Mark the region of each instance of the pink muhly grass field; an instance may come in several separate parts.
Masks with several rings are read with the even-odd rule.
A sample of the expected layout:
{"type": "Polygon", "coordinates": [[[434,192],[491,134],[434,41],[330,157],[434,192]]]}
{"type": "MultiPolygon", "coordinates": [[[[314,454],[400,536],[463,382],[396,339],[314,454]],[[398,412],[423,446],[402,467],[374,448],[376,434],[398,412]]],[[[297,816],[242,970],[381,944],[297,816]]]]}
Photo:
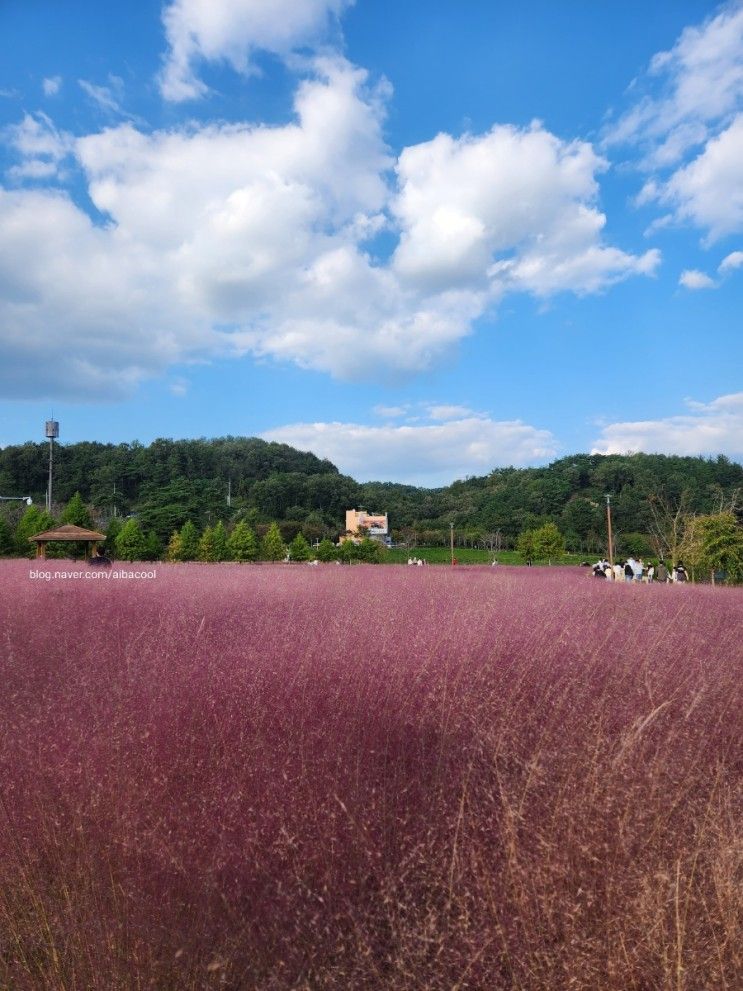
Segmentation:
{"type": "Polygon", "coordinates": [[[341,989],[657,991],[736,990],[743,972],[742,681],[743,593],[736,589],[602,584],[578,569],[157,565],[154,580],[29,579],[36,562],[0,563],[0,987],[16,989],[341,989]]]}

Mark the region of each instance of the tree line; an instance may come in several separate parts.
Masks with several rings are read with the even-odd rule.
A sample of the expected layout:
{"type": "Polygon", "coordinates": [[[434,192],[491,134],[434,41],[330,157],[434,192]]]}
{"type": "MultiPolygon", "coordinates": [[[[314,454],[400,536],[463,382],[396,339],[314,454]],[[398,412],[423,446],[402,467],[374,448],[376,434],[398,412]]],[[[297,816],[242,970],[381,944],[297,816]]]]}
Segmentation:
{"type": "MultiPolygon", "coordinates": [[[[358,542],[346,541],[339,546],[327,537],[312,547],[301,530],[293,528],[290,537],[277,521],[252,527],[244,518],[228,526],[220,519],[213,525],[208,523],[201,531],[190,519],[172,533],[167,543],[162,542],[154,530],[145,531],[136,516],[123,517],[110,517],[105,527],[104,550],[109,556],[128,561],[213,562],[297,561],[302,562],[316,559],[325,562],[337,560],[349,563],[356,560],[375,564],[384,559],[385,548],[377,542],[366,538],[358,542]]],[[[93,528],[99,525],[78,491],[63,508],[59,519],[33,505],[25,510],[12,531],[6,517],[0,516],[0,554],[30,557],[36,552],[28,539],[33,535],[63,524],[72,524],[85,528],[93,528]]],[[[47,544],[46,553],[49,558],[73,557],[78,558],[87,553],[87,544],[80,542],[51,542],[47,544]]]]}
{"type": "MultiPolygon", "coordinates": [[[[569,549],[587,555],[606,552],[606,494],[611,495],[617,554],[656,553],[658,507],[679,511],[676,544],[680,543],[685,520],[730,510],[739,523],[738,493],[743,492],[743,466],[723,456],[712,459],[656,455],[571,455],[539,468],[503,467],[435,489],[380,481],[360,483],[338,471],[335,465],[312,454],[254,438],[225,437],[212,440],[155,440],[151,445],[83,443],[57,446],[55,456],[55,517],[77,491],[100,524],[116,517],[135,516],[143,533],[164,547],[189,519],[201,531],[220,522],[229,529],[242,520],[255,531],[276,521],[287,544],[300,532],[310,544],[329,538],[334,543],[343,532],[345,509],[362,507],[389,514],[394,539],[412,546],[447,545],[454,524],[456,544],[497,551],[516,547],[520,535],[554,523],[569,549]]],[[[29,443],[0,449],[0,495],[31,495],[37,503],[45,501],[47,445],[29,443]]],[[[6,503],[3,513],[13,529],[21,512],[6,503]]]]}

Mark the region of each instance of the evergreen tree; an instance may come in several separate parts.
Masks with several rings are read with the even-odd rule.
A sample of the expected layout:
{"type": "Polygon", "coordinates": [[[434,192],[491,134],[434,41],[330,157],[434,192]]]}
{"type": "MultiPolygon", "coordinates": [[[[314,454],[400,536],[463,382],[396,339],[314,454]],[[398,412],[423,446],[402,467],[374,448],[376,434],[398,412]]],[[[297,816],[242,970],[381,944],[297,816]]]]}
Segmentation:
{"type": "Polygon", "coordinates": [[[163,549],[161,541],[154,530],[149,530],[145,537],[145,545],[144,560],[151,561],[156,561],[161,559],[163,549]]]}
{"type": "Polygon", "coordinates": [[[214,561],[224,561],[229,560],[230,556],[226,531],[223,523],[220,519],[215,526],[213,531],[214,557],[214,561]]]}
{"type": "Polygon", "coordinates": [[[331,562],[338,559],[338,552],[336,547],[330,539],[327,538],[322,540],[318,546],[316,553],[316,556],[319,561],[325,563],[331,562]]]}
{"type": "Polygon", "coordinates": [[[286,555],[286,549],[277,523],[273,522],[269,528],[261,543],[261,556],[263,560],[272,561],[280,561],[284,559],[286,555]]]}
{"type": "Polygon", "coordinates": [[[199,550],[199,538],[197,530],[192,521],[188,520],[182,527],[180,531],[181,554],[180,561],[192,561],[197,559],[199,550]]]}
{"type": "Polygon", "coordinates": [[[53,517],[45,511],[41,511],[38,507],[32,505],[25,511],[16,528],[15,535],[15,549],[22,557],[32,557],[35,553],[35,547],[29,541],[29,537],[54,527],[56,522],[53,517]]]}
{"type": "Polygon", "coordinates": [[[0,555],[7,555],[13,552],[13,537],[10,526],[4,517],[0,517],[0,555]]]}
{"type": "Polygon", "coordinates": [[[117,558],[128,561],[143,560],[146,552],[146,543],[137,519],[132,517],[126,520],[115,540],[117,558]]]}
{"type": "Polygon", "coordinates": [[[207,526],[204,530],[199,540],[198,547],[198,560],[205,562],[212,562],[216,561],[215,547],[214,530],[211,526],[207,526]]]}
{"type": "Polygon", "coordinates": [[[182,546],[180,533],[178,531],[174,531],[171,536],[166,551],[166,560],[170,562],[178,562],[183,560],[182,555],[182,546]]]}
{"type": "Polygon", "coordinates": [[[61,520],[62,524],[71,524],[86,528],[92,528],[92,519],[90,513],[84,503],[79,491],[77,491],[67,503],[61,515],[61,520]]]}
{"type": "Polygon", "coordinates": [[[256,559],[258,551],[257,541],[254,532],[247,522],[241,520],[234,527],[228,539],[228,547],[230,558],[235,561],[241,562],[252,561],[256,559]]]}
{"type": "Polygon", "coordinates": [[[115,554],[116,543],[116,539],[123,526],[122,518],[117,516],[110,519],[106,528],[106,536],[105,545],[107,549],[111,554],[115,554]]]}
{"type": "Polygon", "coordinates": [[[312,559],[312,551],[306,539],[300,531],[292,541],[289,547],[289,554],[292,561],[304,562],[312,559]]]}

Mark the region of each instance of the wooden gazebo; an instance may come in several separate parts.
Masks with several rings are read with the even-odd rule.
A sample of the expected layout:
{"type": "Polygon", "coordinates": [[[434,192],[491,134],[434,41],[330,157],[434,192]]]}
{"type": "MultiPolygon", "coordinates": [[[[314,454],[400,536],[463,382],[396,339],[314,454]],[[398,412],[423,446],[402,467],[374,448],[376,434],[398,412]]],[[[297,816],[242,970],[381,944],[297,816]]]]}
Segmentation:
{"type": "Polygon", "coordinates": [[[31,536],[28,541],[36,543],[36,558],[45,559],[47,543],[52,542],[85,543],[87,547],[86,555],[89,559],[95,554],[99,543],[105,540],[105,534],[71,524],[66,524],[31,536]]]}

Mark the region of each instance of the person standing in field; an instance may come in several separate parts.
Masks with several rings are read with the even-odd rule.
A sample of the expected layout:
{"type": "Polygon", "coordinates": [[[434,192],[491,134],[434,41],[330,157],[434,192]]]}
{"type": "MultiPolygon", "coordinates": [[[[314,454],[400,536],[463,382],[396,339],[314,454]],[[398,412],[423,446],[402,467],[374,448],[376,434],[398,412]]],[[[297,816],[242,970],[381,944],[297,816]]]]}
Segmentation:
{"type": "Polygon", "coordinates": [[[652,562],[648,566],[645,578],[646,583],[652,583],[654,579],[655,572],[655,568],[652,562]]]}
{"type": "Polygon", "coordinates": [[[616,562],[613,569],[614,581],[620,582],[624,576],[624,567],[621,561],[616,562]]]}
{"type": "Polygon", "coordinates": [[[664,583],[668,583],[669,579],[669,573],[665,563],[662,559],[658,564],[657,577],[659,582],[664,583]]]}
{"type": "Polygon", "coordinates": [[[682,561],[679,561],[674,569],[674,580],[679,583],[684,583],[688,581],[688,575],[682,561]]]}

